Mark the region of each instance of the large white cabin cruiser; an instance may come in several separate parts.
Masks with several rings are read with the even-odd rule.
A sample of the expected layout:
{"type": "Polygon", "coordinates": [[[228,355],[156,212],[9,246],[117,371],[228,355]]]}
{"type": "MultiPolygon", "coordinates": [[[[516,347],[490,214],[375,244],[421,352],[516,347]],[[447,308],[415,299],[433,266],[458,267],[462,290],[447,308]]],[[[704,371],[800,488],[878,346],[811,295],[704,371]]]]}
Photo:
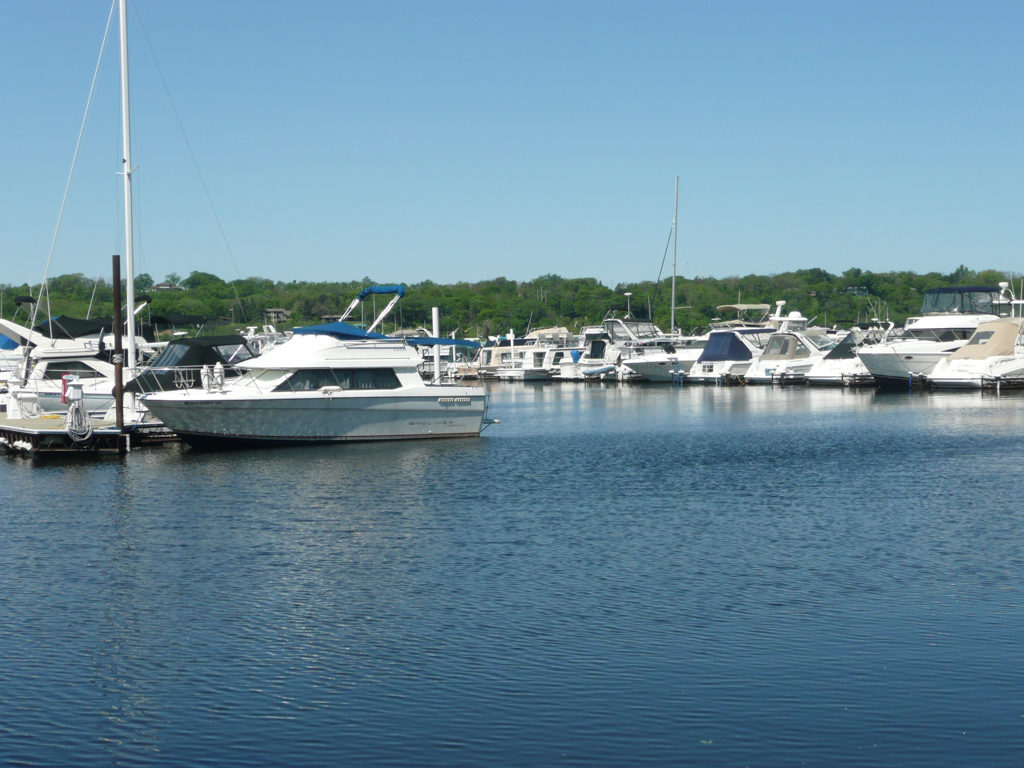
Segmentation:
{"type": "Polygon", "coordinates": [[[1001,305],[1009,304],[1012,299],[1007,282],[997,287],[964,286],[929,289],[924,293],[921,315],[907,319],[901,339],[859,350],[860,358],[880,387],[905,387],[929,374],[937,363],[964,345],[981,323],[998,319],[1001,305]]]}
{"type": "Polygon", "coordinates": [[[145,405],[171,430],[193,446],[306,443],[478,436],[484,427],[488,398],[484,388],[425,383],[417,371],[421,356],[404,340],[370,334],[343,322],[317,326],[295,329],[292,338],[259,356],[238,364],[246,373],[237,379],[222,384],[213,376],[205,389],[156,393],[144,396],[145,405]]]}
{"type": "Polygon", "coordinates": [[[936,364],[927,377],[928,384],[934,388],[977,389],[1010,381],[1017,386],[1024,382],[1024,317],[1010,317],[980,324],[967,343],[936,364]]]}

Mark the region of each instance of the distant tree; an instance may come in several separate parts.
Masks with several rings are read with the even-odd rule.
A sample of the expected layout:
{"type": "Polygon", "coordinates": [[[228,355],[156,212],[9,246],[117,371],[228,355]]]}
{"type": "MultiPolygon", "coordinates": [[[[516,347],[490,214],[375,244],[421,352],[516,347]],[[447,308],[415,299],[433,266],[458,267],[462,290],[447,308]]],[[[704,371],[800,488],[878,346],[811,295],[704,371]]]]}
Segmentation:
{"type": "Polygon", "coordinates": [[[168,273],[165,277],[166,282],[173,286],[178,286],[181,281],[181,277],[177,273],[171,272],[173,273],[168,273]]]}

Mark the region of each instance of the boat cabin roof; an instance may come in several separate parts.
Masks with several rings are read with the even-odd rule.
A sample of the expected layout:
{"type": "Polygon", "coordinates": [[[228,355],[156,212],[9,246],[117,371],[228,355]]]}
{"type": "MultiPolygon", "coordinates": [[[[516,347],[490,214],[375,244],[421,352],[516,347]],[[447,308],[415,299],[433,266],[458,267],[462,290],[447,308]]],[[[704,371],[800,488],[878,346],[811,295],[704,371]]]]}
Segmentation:
{"type": "Polygon", "coordinates": [[[963,346],[949,355],[948,360],[965,359],[985,359],[991,357],[1012,355],[1014,351],[1024,318],[1004,318],[979,324],[975,332],[963,346]]]}

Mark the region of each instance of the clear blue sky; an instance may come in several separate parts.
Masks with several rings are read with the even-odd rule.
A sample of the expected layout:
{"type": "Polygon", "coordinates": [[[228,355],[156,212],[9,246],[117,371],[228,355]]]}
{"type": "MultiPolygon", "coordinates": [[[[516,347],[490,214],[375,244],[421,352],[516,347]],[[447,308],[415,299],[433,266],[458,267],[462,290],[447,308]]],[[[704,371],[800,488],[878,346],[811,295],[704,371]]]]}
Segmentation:
{"type": "MultiPolygon", "coordinates": [[[[959,265],[1024,272],[1024,113],[1024,2],[765,0],[690,2],[343,0],[134,0],[129,2],[138,268],[156,279],[201,269],[228,279],[257,275],[275,280],[475,281],[500,276],[524,281],[549,272],[616,283],[657,278],[672,218],[674,180],[680,175],[679,274],[689,277],[777,273],[799,268],[952,271],[959,265]]],[[[0,29],[0,78],[4,108],[0,129],[0,284],[40,281],[109,9],[107,0],[8,0],[0,29]]],[[[109,275],[110,254],[121,251],[116,39],[111,41],[49,274],[109,275]]]]}

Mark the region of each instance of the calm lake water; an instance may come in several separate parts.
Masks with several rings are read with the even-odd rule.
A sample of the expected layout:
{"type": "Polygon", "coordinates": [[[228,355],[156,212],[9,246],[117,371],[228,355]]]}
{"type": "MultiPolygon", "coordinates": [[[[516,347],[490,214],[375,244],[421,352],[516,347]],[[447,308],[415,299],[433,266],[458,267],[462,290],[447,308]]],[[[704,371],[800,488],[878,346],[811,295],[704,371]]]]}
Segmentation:
{"type": "Polygon", "coordinates": [[[479,439],[198,454],[177,446],[140,450],[125,458],[60,462],[0,459],[0,763],[55,766],[157,765],[584,766],[1018,766],[1024,763],[1024,509],[1020,487],[1024,414],[1023,396],[882,394],[801,389],[497,384],[490,414],[503,420],[479,439]]]}

